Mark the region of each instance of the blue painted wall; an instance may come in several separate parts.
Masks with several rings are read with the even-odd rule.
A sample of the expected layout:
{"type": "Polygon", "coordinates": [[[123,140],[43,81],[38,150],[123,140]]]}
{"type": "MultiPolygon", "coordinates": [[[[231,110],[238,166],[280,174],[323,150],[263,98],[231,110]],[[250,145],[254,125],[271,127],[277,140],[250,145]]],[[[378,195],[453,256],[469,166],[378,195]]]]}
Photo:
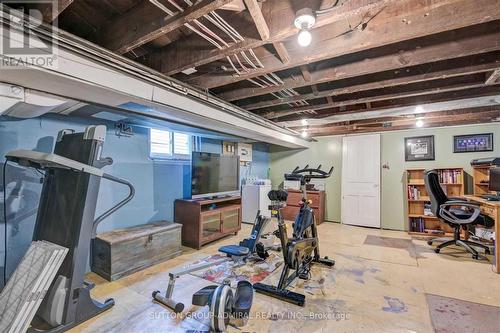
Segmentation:
{"type": "MultiPolygon", "coordinates": [[[[30,149],[52,153],[57,134],[61,129],[70,128],[82,132],[87,125],[103,124],[108,126],[108,132],[102,156],[111,156],[114,161],[113,165],[104,168],[105,172],[128,180],[134,184],[136,191],[135,199],[100,224],[98,232],[102,232],[161,220],[173,221],[173,202],[178,198],[191,197],[190,163],[179,164],[174,162],[153,160],[149,159],[149,129],[141,127],[133,127],[134,135],[130,137],[115,136],[113,124],[97,119],[87,119],[59,116],[45,116],[40,118],[21,120],[16,120],[0,117],[0,162],[6,152],[16,149],[30,149]]],[[[34,170],[21,168],[10,163],[6,169],[8,228],[7,234],[8,256],[7,267],[9,273],[13,271],[24,254],[31,240],[41,188],[40,179],[41,175],[34,170]]],[[[103,180],[100,189],[96,216],[127,195],[127,188],[103,180]]],[[[242,167],[241,175],[245,176],[251,173],[260,177],[266,177],[269,167],[268,146],[264,144],[255,144],[252,167],[242,167]]],[[[221,140],[209,138],[201,138],[201,151],[216,153],[222,153],[221,140]]],[[[3,205],[3,182],[0,182],[0,216],[0,244],[1,261],[3,266],[4,232],[3,205]]]]}

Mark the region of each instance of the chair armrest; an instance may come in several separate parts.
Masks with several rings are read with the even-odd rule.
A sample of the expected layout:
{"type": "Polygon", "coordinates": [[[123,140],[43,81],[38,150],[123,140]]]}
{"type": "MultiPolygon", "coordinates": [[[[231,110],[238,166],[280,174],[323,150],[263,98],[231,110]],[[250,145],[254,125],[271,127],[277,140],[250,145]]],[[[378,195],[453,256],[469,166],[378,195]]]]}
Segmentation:
{"type": "Polygon", "coordinates": [[[464,197],[448,197],[449,201],[460,201],[469,202],[470,200],[468,198],[464,197]]]}
{"type": "Polygon", "coordinates": [[[440,207],[445,206],[464,206],[472,208],[479,207],[480,207],[480,204],[475,202],[466,201],[452,200],[448,200],[450,201],[446,201],[444,204],[440,205],[440,207]]]}
{"type": "Polygon", "coordinates": [[[457,201],[448,201],[440,206],[440,216],[445,220],[453,224],[468,224],[472,223],[477,219],[480,214],[480,209],[478,205],[474,203],[469,202],[457,201]],[[454,206],[463,206],[468,207],[473,209],[472,215],[467,219],[460,219],[449,209],[454,206]]]}

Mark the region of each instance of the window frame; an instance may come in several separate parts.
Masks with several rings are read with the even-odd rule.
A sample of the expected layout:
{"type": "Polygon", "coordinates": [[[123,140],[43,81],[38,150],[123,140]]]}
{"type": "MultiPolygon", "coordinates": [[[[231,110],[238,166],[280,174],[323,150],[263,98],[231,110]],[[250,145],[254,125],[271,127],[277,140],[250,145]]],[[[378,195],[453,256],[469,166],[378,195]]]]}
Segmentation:
{"type": "Polygon", "coordinates": [[[149,159],[155,161],[177,162],[182,163],[190,163],[191,159],[191,155],[193,147],[193,135],[181,132],[177,132],[170,130],[164,129],[150,128],[148,134],[148,141],[149,159]],[[158,131],[168,132],[170,143],[169,154],[161,154],[153,153],[151,149],[152,147],[152,136],[151,134],[153,130],[158,131]],[[188,146],[189,154],[174,154],[174,141],[175,133],[183,134],[188,136],[188,146]]]}

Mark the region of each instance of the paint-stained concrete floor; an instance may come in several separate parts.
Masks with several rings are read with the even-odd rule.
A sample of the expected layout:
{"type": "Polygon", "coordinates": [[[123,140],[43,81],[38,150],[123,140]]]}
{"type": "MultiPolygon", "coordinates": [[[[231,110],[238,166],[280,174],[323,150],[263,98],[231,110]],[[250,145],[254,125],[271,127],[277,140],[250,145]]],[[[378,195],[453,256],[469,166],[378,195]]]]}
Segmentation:
{"type": "MultiPolygon", "coordinates": [[[[443,320],[451,320],[441,311],[437,317],[430,315],[428,301],[428,294],[487,305],[489,310],[497,310],[500,305],[500,275],[492,273],[490,262],[473,260],[459,249],[449,248],[436,255],[425,241],[414,240],[405,232],[370,229],[323,222],[319,227],[321,255],[336,259],[336,264],[332,270],[314,266],[310,281],[298,280],[294,282],[292,290],[306,295],[306,306],[302,308],[259,294],[255,294],[251,320],[241,330],[231,327],[228,332],[432,332],[442,324],[443,320]]],[[[70,332],[181,332],[206,330],[202,316],[207,310],[190,306],[191,296],[197,290],[212,283],[190,275],[179,278],[173,297],[188,305],[182,316],[173,316],[169,310],[151,301],[151,292],[157,289],[164,290],[167,285],[169,271],[176,266],[181,266],[215,253],[220,245],[235,244],[250,232],[251,226],[245,225],[239,234],[211,244],[198,251],[187,248],[181,256],[111,283],[107,282],[94,274],[89,274],[87,278],[97,284],[92,295],[101,301],[112,296],[117,303],[111,310],[75,328],[70,332]]],[[[274,283],[279,280],[280,268],[263,282],[274,283]]],[[[487,326],[475,326],[474,332],[491,332],[487,326]]],[[[469,311],[470,323],[475,319],[477,311],[469,311]]],[[[430,307],[437,309],[433,302],[430,307]]]]}

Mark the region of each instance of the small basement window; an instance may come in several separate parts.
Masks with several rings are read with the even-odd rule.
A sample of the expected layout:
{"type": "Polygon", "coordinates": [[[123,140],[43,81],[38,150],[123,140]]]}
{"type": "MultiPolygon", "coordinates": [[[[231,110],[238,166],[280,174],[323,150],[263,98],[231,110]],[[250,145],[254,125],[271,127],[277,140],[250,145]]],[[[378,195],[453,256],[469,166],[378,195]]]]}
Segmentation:
{"type": "Polygon", "coordinates": [[[187,134],[169,131],[166,130],[150,129],[150,158],[154,159],[177,160],[190,160],[192,148],[192,136],[187,134]]]}

